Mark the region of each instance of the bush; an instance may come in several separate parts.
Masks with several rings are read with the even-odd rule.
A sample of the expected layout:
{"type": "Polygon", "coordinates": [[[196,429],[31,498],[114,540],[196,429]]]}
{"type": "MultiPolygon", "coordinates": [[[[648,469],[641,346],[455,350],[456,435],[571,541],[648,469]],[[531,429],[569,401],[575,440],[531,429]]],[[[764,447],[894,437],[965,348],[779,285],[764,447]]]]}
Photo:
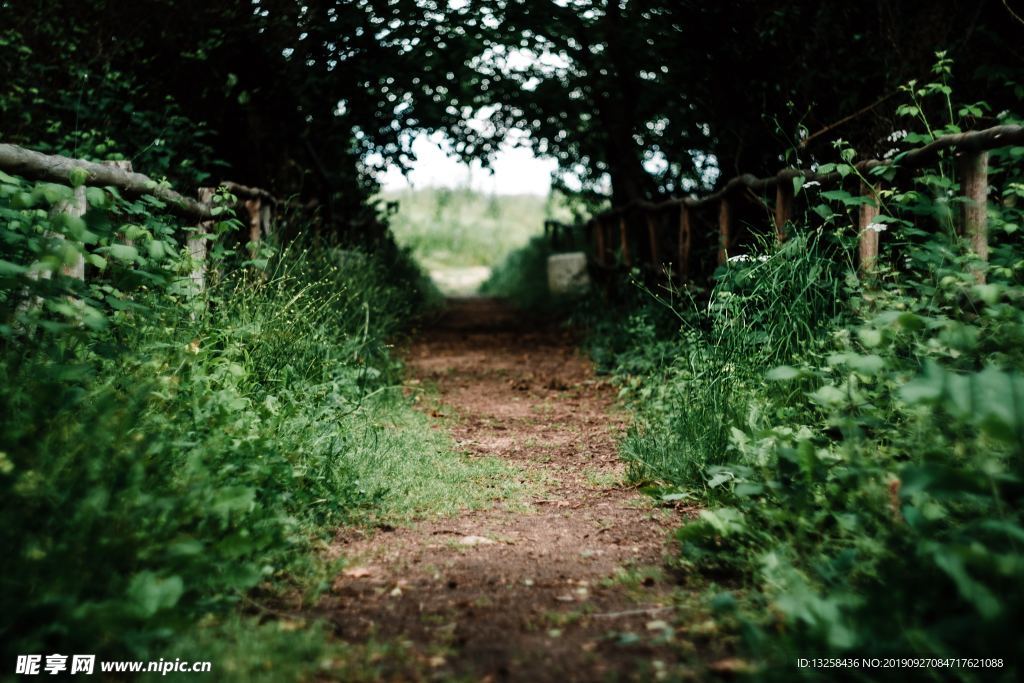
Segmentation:
{"type": "MultiPolygon", "coordinates": [[[[294,583],[314,569],[313,543],[341,523],[370,513],[391,494],[391,481],[373,470],[403,455],[414,439],[429,460],[446,446],[410,420],[408,404],[393,391],[399,369],[386,347],[414,312],[421,275],[396,251],[389,258],[367,253],[294,247],[277,254],[268,246],[254,261],[216,246],[209,264],[210,288],[198,295],[187,276],[192,266],[178,229],[152,200],[122,201],[112,192],[89,187],[90,210],[83,221],[49,210],[72,194],[69,186],[29,184],[4,174],[0,179],[0,536],[5,551],[0,563],[4,586],[0,622],[5,656],[28,652],[90,652],[118,657],[151,655],[206,614],[226,613],[254,586],[294,583]],[[83,252],[90,267],[86,283],[63,275],[60,268],[83,252]],[[408,425],[397,430],[386,423],[397,419],[408,425]]],[[[216,227],[221,234],[238,226],[225,220],[216,227]]],[[[477,474],[458,472],[459,484],[477,474]]]]}

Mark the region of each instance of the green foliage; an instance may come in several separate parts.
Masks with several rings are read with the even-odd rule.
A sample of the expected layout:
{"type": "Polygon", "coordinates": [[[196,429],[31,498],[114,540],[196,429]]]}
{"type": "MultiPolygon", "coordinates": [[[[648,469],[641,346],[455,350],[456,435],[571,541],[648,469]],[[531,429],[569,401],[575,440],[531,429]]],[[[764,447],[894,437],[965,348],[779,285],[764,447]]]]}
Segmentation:
{"type": "Polygon", "coordinates": [[[189,632],[203,614],[228,614],[252,588],[316,590],[320,572],[313,547],[340,524],[378,515],[400,519],[484,503],[499,493],[491,481],[505,471],[493,462],[467,463],[455,456],[401,394],[399,368],[386,349],[417,308],[422,276],[401,252],[265,246],[254,256],[233,251],[227,234],[240,226],[232,219],[216,224],[204,293],[189,278],[194,265],[183,242],[189,231],[161,214],[153,198],[124,201],[112,189],[89,188],[85,218],[73,218],[59,210],[75,191],[56,184],[30,184],[3,174],[0,185],[0,536],[5,552],[0,564],[4,585],[0,624],[5,653],[73,650],[121,657],[157,653],[171,638],[189,632]],[[85,283],[61,272],[81,256],[88,263],[85,283]]]}
{"type": "MultiPolygon", "coordinates": [[[[1013,680],[1017,673],[1012,655],[1024,645],[1015,623],[1024,606],[1024,520],[1021,509],[1024,473],[1024,255],[1013,236],[1024,217],[1014,199],[1021,169],[1012,163],[1024,150],[1012,147],[993,153],[992,252],[988,264],[979,263],[952,229],[958,177],[949,160],[919,177],[913,191],[892,190],[881,197],[885,251],[877,273],[863,277],[851,267],[856,238],[848,212],[866,199],[836,190],[811,196],[807,222],[825,229],[805,227],[780,247],[764,245],[722,267],[707,301],[648,299],[612,327],[597,328],[595,341],[637,411],[637,421],[622,445],[633,479],[667,502],[688,499],[702,504],[700,517],[679,529],[682,568],[725,584],[712,605],[723,625],[738,631],[760,677],[771,680],[828,679],[836,672],[794,668],[797,657],[969,656],[1004,658],[1004,670],[951,670],[957,680],[1013,680]],[[665,335],[666,309],[676,314],[675,330],[665,335]],[[727,599],[729,610],[714,608],[727,599]]],[[[900,678],[932,680],[937,672],[901,670],[900,678]]],[[[872,680],[877,671],[839,671],[842,678],[872,680]]],[[[843,144],[841,155],[849,169],[854,154],[843,144]]],[[[947,97],[938,87],[925,94],[947,97]]]]}

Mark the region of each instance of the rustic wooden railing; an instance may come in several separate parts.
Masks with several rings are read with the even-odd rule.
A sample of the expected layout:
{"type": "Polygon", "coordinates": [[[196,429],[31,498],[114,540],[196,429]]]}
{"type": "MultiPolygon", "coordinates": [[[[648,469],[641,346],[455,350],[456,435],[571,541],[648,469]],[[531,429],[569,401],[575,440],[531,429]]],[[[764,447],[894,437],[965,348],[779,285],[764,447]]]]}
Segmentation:
{"type": "MultiPolygon", "coordinates": [[[[56,155],[48,155],[11,144],[0,144],[0,170],[31,180],[69,184],[72,173],[77,169],[85,172],[83,184],[75,189],[73,199],[62,204],[56,210],[80,217],[86,213],[85,186],[114,187],[127,196],[149,195],[166,202],[169,212],[194,222],[195,230],[190,232],[187,238],[187,247],[195,266],[190,278],[199,290],[205,287],[208,238],[215,217],[214,196],[218,187],[223,187],[240,200],[240,212],[247,222],[249,243],[255,245],[272,232],[277,207],[282,203],[266,190],[226,181],[215,187],[202,187],[197,190],[198,198],[194,199],[184,196],[169,187],[133,170],[131,161],[109,161],[98,163],[56,155]]],[[[64,274],[85,280],[84,257],[80,256],[78,262],[64,268],[64,274]]]]}
{"type": "Polygon", "coordinates": [[[735,242],[734,215],[738,200],[744,195],[775,190],[775,202],[771,210],[776,240],[785,240],[787,226],[793,215],[795,177],[802,176],[806,182],[814,181],[824,186],[862,177],[861,195],[872,200],[859,205],[859,267],[863,270],[873,270],[878,260],[879,231],[868,229],[879,215],[877,196],[882,186],[878,176],[880,169],[894,169],[899,176],[937,161],[943,151],[956,149],[960,154],[961,187],[964,198],[961,230],[973,251],[982,259],[987,259],[988,245],[986,204],[988,188],[988,154],[990,150],[1024,143],[1024,125],[1002,125],[986,129],[942,136],[919,148],[901,153],[888,160],[871,159],[852,164],[857,173],[844,176],[837,171],[822,173],[800,169],[785,169],[770,177],[760,178],[747,174],[733,178],[715,193],[702,197],[670,198],[660,202],[636,201],[612,209],[591,218],[585,226],[598,269],[613,268],[617,241],[621,263],[627,267],[646,266],[661,269],[665,267],[666,241],[658,220],[673,210],[678,210],[675,260],[673,264],[676,276],[683,282],[691,280],[693,248],[696,235],[694,214],[696,210],[717,205],[717,263],[725,263],[735,242]],[[646,232],[646,253],[637,255],[629,218],[639,217],[646,232]]]}

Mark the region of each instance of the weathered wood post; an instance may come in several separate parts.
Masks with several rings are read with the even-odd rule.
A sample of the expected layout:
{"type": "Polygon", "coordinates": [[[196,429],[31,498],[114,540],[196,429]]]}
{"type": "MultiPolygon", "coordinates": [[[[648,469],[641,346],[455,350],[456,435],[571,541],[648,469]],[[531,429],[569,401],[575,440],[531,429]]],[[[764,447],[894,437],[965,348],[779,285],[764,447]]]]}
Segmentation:
{"type": "MultiPolygon", "coordinates": [[[[968,240],[971,251],[982,261],[987,261],[989,252],[987,225],[988,165],[989,152],[985,151],[963,153],[960,164],[962,178],[961,187],[966,200],[963,205],[963,233],[968,240]]],[[[979,283],[985,282],[985,274],[983,270],[975,269],[974,274],[979,283]]]]}
{"type": "Polygon", "coordinates": [[[779,179],[776,185],[776,196],[774,210],[774,222],[776,238],[779,243],[783,242],[786,238],[786,227],[792,217],[792,213],[794,197],[792,179],[787,176],[779,179]]]}
{"type": "Polygon", "coordinates": [[[260,221],[263,235],[268,237],[273,234],[274,206],[271,201],[268,201],[261,206],[260,221]]]}
{"type": "MultiPolygon", "coordinates": [[[[191,233],[187,241],[187,249],[190,257],[193,262],[193,268],[190,274],[190,278],[193,284],[194,292],[198,294],[204,290],[206,281],[207,236],[210,232],[214,221],[200,221],[195,231],[191,233]]],[[[212,209],[215,188],[209,187],[198,188],[197,195],[199,203],[203,206],[212,209]]]]}
{"type": "Polygon", "coordinates": [[[678,273],[680,282],[686,282],[689,278],[690,256],[692,241],[692,209],[685,203],[681,203],[679,217],[678,254],[678,273]]]}
{"type": "Polygon", "coordinates": [[[858,228],[859,234],[859,269],[863,272],[870,272],[876,269],[879,250],[879,233],[876,220],[879,214],[877,187],[861,182],[861,194],[869,198],[870,202],[861,204],[859,208],[858,228]]]}
{"type": "Polygon", "coordinates": [[[258,197],[244,200],[244,206],[248,215],[249,231],[250,256],[254,258],[258,255],[261,238],[261,214],[262,200],[258,197]]]}
{"type": "Polygon", "coordinates": [[[645,210],[650,256],[652,265],[655,269],[659,269],[662,262],[659,238],[659,232],[657,228],[657,219],[652,210],[645,210]]]}
{"type": "MultiPolygon", "coordinates": [[[[78,218],[83,217],[88,209],[84,184],[74,188],[72,197],[57,204],[55,208],[56,213],[78,218]]],[[[85,263],[84,254],[79,251],[72,263],[62,265],[61,270],[63,275],[85,281],[85,263]]],[[[65,239],[60,235],[61,240],[65,239]]]]}
{"type": "Polygon", "coordinates": [[[727,196],[722,198],[719,208],[719,239],[718,262],[719,265],[726,263],[731,242],[731,209],[730,200],[727,196]]]}
{"type": "MultiPolygon", "coordinates": [[[[127,160],[107,160],[100,162],[105,166],[116,168],[127,173],[133,172],[133,166],[131,161],[127,160]]],[[[125,237],[123,231],[118,230],[119,241],[127,246],[134,246],[134,241],[125,237]]]]}
{"type": "Polygon", "coordinates": [[[620,246],[623,262],[627,268],[632,266],[633,262],[628,233],[628,225],[625,210],[620,216],[619,224],[620,242],[620,246]]]}

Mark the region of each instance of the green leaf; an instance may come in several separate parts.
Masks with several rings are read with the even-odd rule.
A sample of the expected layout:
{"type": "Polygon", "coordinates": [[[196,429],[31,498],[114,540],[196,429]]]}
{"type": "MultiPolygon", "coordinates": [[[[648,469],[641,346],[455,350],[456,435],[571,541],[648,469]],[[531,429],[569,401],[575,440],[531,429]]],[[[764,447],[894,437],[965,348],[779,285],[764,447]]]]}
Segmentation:
{"type": "Polygon", "coordinates": [[[88,179],[88,173],[84,168],[76,167],[70,170],[68,174],[68,178],[71,186],[76,188],[85,184],[88,179]]]}
{"type": "Polygon", "coordinates": [[[801,371],[793,367],[784,365],[773,368],[766,373],[766,379],[774,381],[787,381],[795,379],[801,376],[801,371]]]}
{"type": "Polygon", "coordinates": [[[107,265],[107,260],[98,254],[90,253],[85,256],[86,262],[92,265],[100,270],[104,270],[107,265]]]}
{"type": "Polygon", "coordinates": [[[832,218],[836,215],[834,211],[826,204],[816,204],[812,209],[815,213],[823,219],[828,220],[832,218]]]}
{"type": "Polygon", "coordinates": [[[723,536],[728,536],[741,533],[745,530],[745,520],[743,515],[740,511],[733,508],[721,508],[714,510],[702,510],[700,514],[700,519],[711,527],[714,531],[723,536]]]}
{"type": "Polygon", "coordinates": [[[161,610],[175,606],[184,592],[184,585],[181,577],[173,576],[163,578],[148,570],[137,574],[130,580],[127,592],[127,597],[135,615],[141,618],[148,618],[153,616],[161,610]]]}
{"type": "Polygon", "coordinates": [[[114,259],[128,263],[132,263],[140,260],[139,254],[136,248],[133,246],[122,244],[113,244],[100,250],[104,252],[114,259]]]}
{"type": "Polygon", "coordinates": [[[729,481],[733,480],[736,477],[730,472],[719,472],[709,479],[706,485],[710,488],[716,488],[729,481]]]}
{"type": "Polygon", "coordinates": [[[18,264],[1,259],[0,260],[0,277],[11,277],[23,274],[27,271],[27,268],[18,264]]]}
{"type": "Polygon", "coordinates": [[[869,327],[862,327],[857,330],[858,337],[863,345],[867,348],[875,348],[881,345],[883,339],[883,335],[881,331],[877,329],[869,327]]]}
{"type": "Polygon", "coordinates": [[[255,489],[239,486],[224,489],[220,494],[216,503],[212,506],[211,511],[225,520],[234,513],[247,513],[255,509],[255,498],[256,494],[255,489]]]}
{"type": "Polygon", "coordinates": [[[1001,601],[984,585],[970,576],[964,561],[966,551],[959,548],[946,546],[938,546],[933,553],[933,558],[936,565],[951,578],[962,598],[974,606],[984,619],[995,619],[1002,611],[1001,601]]]}
{"type": "Polygon", "coordinates": [[[944,373],[933,361],[928,361],[923,374],[908,382],[899,389],[900,399],[911,405],[936,402],[943,394],[944,388],[944,373]]]}
{"type": "Polygon", "coordinates": [[[847,399],[847,394],[834,385],[824,385],[814,392],[808,394],[809,398],[814,402],[822,406],[830,407],[844,403],[847,399]]]}
{"type": "Polygon", "coordinates": [[[108,208],[110,204],[109,194],[101,188],[95,187],[90,187],[85,190],[86,194],[86,198],[89,205],[94,208],[101,209],[108,208]]]}
{"type": "Polygon", "coordinates": [[[885,368],[886,364],[884,360],[881,356],[874,354],[861,355],[855,354],[849,354],[848,363],[849,367],[856,371],[866,375],[875,375],[881,372],[885,368]]]}

